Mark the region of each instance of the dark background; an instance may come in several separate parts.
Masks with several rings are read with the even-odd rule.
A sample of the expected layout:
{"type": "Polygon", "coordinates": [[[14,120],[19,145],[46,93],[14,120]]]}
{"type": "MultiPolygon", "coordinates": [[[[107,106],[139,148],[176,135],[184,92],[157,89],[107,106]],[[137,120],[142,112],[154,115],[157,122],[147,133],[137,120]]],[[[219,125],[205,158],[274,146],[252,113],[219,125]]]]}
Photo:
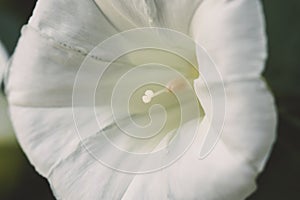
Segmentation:
{"type": "MultiPolygon", "coordinates": [[[[275,200],[288,199],[286,200],[300,199],[300,148],[299,144],[300,138],[300,92],[299,88],[300,80],[300,0],[265,0],[263,1],[267,23],[267,29],[269,40],[269,58],[267,64],[267,68],[264,74],[274,93],[276,99],[279,116],[278,131],[278,138],[269,161],[264,172],[258,179],[258,190],[248,200],[275,200]]],[[[54,200],[53,196],[46,180],[39,176],[31,166],[15,140],[8,142],[0,142],[0,199],[7,200],[27,199],[34,200],[54,200]]],[[[21,26],[26,23],[31,13],[36,0],[0,0],[0,39],[12,54],[19,36],[21,26]]]]}

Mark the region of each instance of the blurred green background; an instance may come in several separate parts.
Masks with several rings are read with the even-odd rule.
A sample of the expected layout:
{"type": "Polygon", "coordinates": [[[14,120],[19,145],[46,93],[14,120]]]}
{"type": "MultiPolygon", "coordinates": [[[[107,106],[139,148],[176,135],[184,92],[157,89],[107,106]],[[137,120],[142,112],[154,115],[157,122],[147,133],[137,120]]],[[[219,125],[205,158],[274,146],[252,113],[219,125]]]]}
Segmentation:
{"type": "MultiPolygon", "coordinates": [[[[300,179],[300,135],[300,89],[300,14],[300,0],[265,0],[263,1],[267,23],[267,30],[269,38],[269,58],[267,64],[267,68],[264,74],[274,93],[276,99],[279,116],[278,133],[278,138],[269,161],[264,172],[258,179],[258,190],[248,200],[265,200],[300,199],[299,181],[300,179]]],[[[28,199],[33,200],[49,200],[54,199],[47,181],[37,174],[27,160],[14,138],[8,137],[0,137],[0,200],[7,200],[28,199]]],[[[19,37],[21,26],[26,23],[31,13],[36,0],[0,0],[0,40],[4,43],[10,54],[13,53],[14,48],[19,37]]]]}

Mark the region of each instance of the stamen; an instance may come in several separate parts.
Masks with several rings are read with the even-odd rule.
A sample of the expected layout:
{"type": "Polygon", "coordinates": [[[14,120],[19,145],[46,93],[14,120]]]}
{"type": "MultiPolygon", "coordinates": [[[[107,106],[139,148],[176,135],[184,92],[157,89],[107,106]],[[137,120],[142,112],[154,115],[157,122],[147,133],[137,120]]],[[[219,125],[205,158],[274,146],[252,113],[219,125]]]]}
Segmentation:
{"type": "Polygon", "coordinates": [[[165,89],[160,90],[154,93],[152,90],[147,90],[146,89],[145,94],[142,98],[143,102],[146,103],[146,104],[151,102],[152,98],[154,98],[154,97],[159,95],[165,92],[169,92],[169,89],[165,88],[165,89]]]}
{"type": "Polygon", "coordinates": [[[153,98],[163,93],[168,92],[172,92],[181,90],[185,88],[186,88],[187,85],[184,79],[180,78],[179,79],[175,79],[171,81],[167,84],[167,87],[154,93],[152,90],[146,90],[143,97],[142,98],[143,102],[146,104],[150,103],[152,99],[153,98]]]}

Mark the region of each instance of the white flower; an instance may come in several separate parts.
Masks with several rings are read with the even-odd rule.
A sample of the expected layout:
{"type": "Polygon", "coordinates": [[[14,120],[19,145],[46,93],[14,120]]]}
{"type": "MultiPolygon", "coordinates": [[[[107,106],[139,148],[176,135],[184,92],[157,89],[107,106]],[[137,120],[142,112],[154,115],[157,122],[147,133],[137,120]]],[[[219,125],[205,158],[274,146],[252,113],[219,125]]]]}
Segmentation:
{"type": "MultiPolygon", "coordinates": [[[[24,27],[10,67],[6,91],[10,105],[11,116],[20,144],[37,171],[48,179],[55,194],[58,199],[223,199],[233,200],[246,198],[255,188],[255,179],[264,166],[275,137],[276,116],[273,99],[261,77],[266,55],[266,40],[261,3],[257,0],[234,0],[230,1],[220,0],[176,0],[172,1],[108,0],[63,0],[41,1],[37,5],[28,25],[24,27]],[[86,151],[77,135],[78,126],[85,131],[83,140],[92,143],[97,138],[90,121],[95,116],[86,111],[90,109],[84,106],[75,106],[72,111],[72,93],[76,75],[82,62],[94,47],[109,37],[121,31],[148,26],[156,26],[175,30],[188,35],[204,46],[211,57],[215,62],[224,80],[226,95],[226,116],[221,138],[209,156],[202,160],[199,157],[200,145],[197,139],[190,148],[175,164],[156,172],[139,175],[120,172],[102,165],[86,151]],[[79,124],[74,125],[73,113],[79,113],[79,124]]],[[[201,86],[201,81],[197,79],[194,87],[205,113],[207,106],[201,86]]],[[[111,52],[102,52],[102,56],[91,61],[91,71],[97,65],[101,66],[106,59],[110,60],[111,52]]],[[[125,158],[116,157],[104,145],[100,153],[121,163],[125,158]]],[[[110,126],[111,123],[110,114],[106,109],[101,107],[99,117],[110,126]]],[[[209,126],[209,118],[205,117],[201,123],[201,130],[209,126]]],[[[187,121],[182,127],[187,133],[191,132],[191,127],[187,121]]],[[[198,53],[199,69],[206,66],[198,53]]],[[[109,133],[113,135],[115,129],[105,126],[109,133]]],[[[113,74],[106,79],[112,79],[113,74]]],[[[196,135],[201,138],[201,132],[196,135]]],[[[107,98],[103,95],[100,100],[107,98]]],[[[135,57],[134,61],[141,57],[135,57]]]]}

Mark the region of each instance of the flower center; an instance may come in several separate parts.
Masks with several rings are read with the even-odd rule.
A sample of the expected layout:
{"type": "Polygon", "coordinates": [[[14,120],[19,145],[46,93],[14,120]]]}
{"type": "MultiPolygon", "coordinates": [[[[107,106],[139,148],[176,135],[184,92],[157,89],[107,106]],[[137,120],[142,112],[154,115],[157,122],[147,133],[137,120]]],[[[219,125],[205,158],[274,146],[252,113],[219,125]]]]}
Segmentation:
{"type": "Polygon", "coordinates": [[[165,147],[170,142],[182,125],[202,115],[203,111],[194,91],[193,82],[199,75],[197,69],[189,62],[176,54],[157,49],[145,49],[131,52],[119,58],[105,71],[103,77],[99,83],[99,92],[103,87],[103,91],[107,91],[107,94],[103,92],[102,95],[97,95],[98,101],[102,101],[109,105],[113,105],[114,116],[117,121],[120,120],[119,128],[123,130],[124,126],[129,137],[133,136],[135,142],[141,144],[136,148],[132,149],[129,143],[121,144],[111,138],[110,139],[127,151],[142,153],[152,150],[165,138],[170,138],[165,140],[165,147]],[[113,102],[119,102],[112,104],[110,98],[104,99],[111,96],[115,97],[113,102]],[[111,95],[109,91],[114,91],[115,96],[111,95]]]}

